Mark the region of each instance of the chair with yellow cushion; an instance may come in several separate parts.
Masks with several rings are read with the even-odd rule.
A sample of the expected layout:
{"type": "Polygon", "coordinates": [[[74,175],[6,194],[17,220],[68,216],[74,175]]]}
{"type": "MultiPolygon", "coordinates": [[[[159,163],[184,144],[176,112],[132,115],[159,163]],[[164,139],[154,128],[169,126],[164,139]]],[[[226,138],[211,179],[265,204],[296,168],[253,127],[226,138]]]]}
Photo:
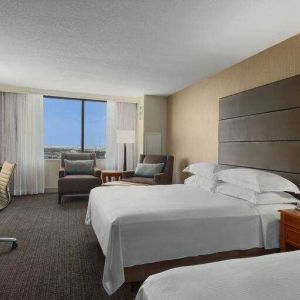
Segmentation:
{"type": "MultiPolygon", "coordinates": [[[[10,183],[13,176],[13,173],[16,165],[12,163],[6,162],[4,162],[0,173],[0,211],[7,207],[11,200],[11,196],[9,188],[10,183]]],[[[17,242],[16,238],[0,238],[0,242],[5,242],[12,243],[12,248],[17,248],[17,242]]]]}

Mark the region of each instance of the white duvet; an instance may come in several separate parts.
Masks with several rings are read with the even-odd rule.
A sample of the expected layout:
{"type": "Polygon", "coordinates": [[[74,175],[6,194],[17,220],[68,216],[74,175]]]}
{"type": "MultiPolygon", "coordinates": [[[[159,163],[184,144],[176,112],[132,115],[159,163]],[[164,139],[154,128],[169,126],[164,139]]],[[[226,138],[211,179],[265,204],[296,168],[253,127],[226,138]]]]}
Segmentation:
{"type": "Polygon", "coordinates": [[[224,300],[295,300],[300,299],[300,287],[299,283],[300,273],[300,251],[282,253],[244,259],[229,260],[220,262],[173,269],[149,277],[144,283],[136,296],[136,300],[224,300]]]}
{"type": "Polygon", "coordinates": [[[281,208],[290,208],[290,205],[269,205],[265,208],[253,208],[248,202],[231,197],[206,191],[198,187],[182,185],[163,186],[99,187],[91,190],[86,218],[86,223],[92,225],[105,256],[105,264],[103,278],[103,285],[109,295],[119,288],[124,282],[124,275],[123,268],[136,265],[191,256],[202,255],[224,251],[249,249],[258,247],[273,248],[278,247],[279,227],[279,218],[277,210],[281,208]]]}

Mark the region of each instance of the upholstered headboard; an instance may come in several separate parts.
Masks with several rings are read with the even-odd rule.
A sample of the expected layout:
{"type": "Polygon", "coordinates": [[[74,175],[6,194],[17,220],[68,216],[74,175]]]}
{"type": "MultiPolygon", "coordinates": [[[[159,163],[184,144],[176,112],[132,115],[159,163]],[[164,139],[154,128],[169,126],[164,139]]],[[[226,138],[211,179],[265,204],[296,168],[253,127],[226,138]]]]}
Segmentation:
{"type": "Polygon", "coordinates": [[[248,167],[262,169],[276,173],[292,181],[300,187],[300,74],[293,77],[279,81],[220,99],[219,106],[219,163],[227,165],[248,167]]]}

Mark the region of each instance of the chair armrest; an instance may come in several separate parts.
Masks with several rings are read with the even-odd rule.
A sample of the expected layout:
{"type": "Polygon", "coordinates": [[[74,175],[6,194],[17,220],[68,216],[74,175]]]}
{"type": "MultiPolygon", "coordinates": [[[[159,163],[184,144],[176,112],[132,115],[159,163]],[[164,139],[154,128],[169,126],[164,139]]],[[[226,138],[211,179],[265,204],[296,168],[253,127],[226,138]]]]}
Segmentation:
{"type": "Polygon", "coordinates": [[[122,174],[122,178],[129,178],[134,176],[134,171],[123,171],[122,174]]]}
{"type": "Polygon", "coordinates": [[[98,168],[93,168],[93,175],[96,177],[101,178],[101,170],[98,168]]]}
{"type": "Polygon", "coordinates": [[[59,171],[59,178],[61,178],[65,176],[65,169],[64,168],[60,168],[59,171]]]}
{"type": "Polygon", "coordinates": [[[154,177],[154,181],[158,184],[164,185],[165,184],[170,184],[172,183],[167,173],[158,173],[160,174],[156,174],[154,177]]]}

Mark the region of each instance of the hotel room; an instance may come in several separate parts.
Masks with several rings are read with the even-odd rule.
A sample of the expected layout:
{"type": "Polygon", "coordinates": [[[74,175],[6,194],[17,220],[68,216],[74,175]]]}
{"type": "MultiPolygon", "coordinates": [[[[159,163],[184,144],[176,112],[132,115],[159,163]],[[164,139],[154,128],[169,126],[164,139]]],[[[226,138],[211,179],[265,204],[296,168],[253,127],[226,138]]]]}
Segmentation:
{"type": "Polygon", "coordinates": [[[0,7],[0,300],[56,299],[173,300],[266,300],[270,299],[289,300],[300,299],[300,157],[300,2],[295,0],[232,0],[224,1],[202,0],[60,0],[1,0],[0,7]]]}

